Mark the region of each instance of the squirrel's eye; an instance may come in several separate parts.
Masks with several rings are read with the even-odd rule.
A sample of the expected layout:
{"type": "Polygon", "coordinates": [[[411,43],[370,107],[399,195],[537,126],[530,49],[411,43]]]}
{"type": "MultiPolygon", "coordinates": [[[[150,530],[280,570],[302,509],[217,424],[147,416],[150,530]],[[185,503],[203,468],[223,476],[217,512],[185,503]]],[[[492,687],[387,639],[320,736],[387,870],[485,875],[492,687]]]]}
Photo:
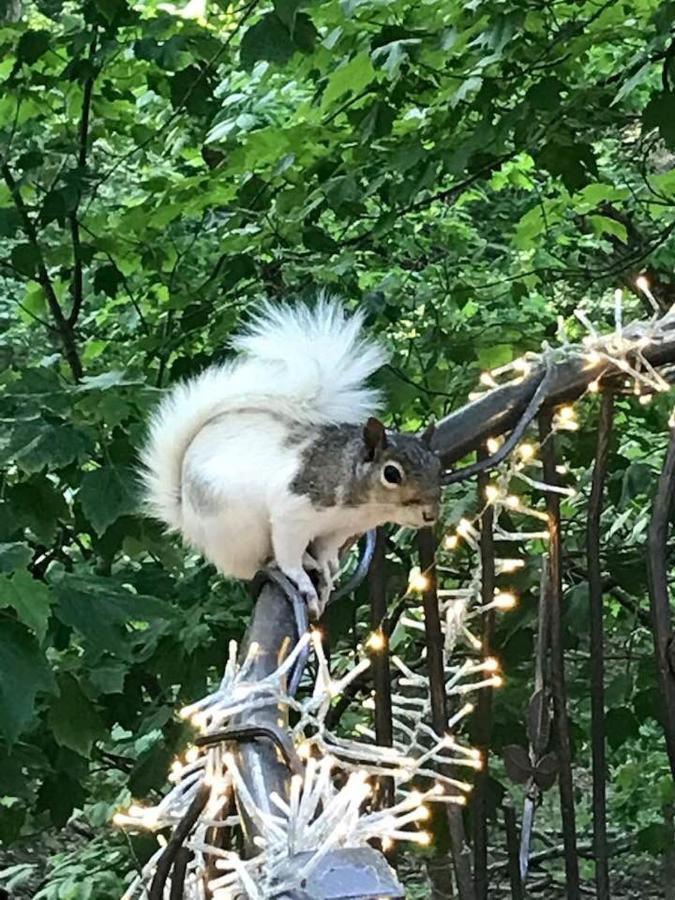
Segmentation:
{"type": "Polygon", "coordinates": [[[383,467],[382,475],[384,482],[388,485],[398,485],[402,483],[403,479],[403,473],[399,466],[392,464],[388,464],[383,467]]]}

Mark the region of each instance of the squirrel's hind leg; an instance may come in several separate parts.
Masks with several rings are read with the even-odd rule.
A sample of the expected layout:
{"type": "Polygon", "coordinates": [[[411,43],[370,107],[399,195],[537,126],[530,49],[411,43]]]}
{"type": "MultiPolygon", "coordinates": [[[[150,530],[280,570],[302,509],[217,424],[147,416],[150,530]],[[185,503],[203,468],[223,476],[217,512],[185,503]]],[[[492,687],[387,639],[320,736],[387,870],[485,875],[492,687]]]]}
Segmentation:
{"type": "Polygon", "coordinates": [[[328,604],[332,592],[334,583],[340,569],[339,550],[351,534],[341,531],[337,531],[330,534],[317,537],[312,543],[312,554],[316,561],[317,568],[320,573],[320,580],[319,593],[323,608],[328,604]]]}
{"type": "Polygon", "coordinates": [[[272,520],[272,542],[275,561],[283,573],[294,582],[308,607],[309,616],[312,621],[318,620],[324,609],[318,593],[311,579],[303,567],[307,547],[311,538],[306,529],[299,524],[277,520],[272,520]]]}

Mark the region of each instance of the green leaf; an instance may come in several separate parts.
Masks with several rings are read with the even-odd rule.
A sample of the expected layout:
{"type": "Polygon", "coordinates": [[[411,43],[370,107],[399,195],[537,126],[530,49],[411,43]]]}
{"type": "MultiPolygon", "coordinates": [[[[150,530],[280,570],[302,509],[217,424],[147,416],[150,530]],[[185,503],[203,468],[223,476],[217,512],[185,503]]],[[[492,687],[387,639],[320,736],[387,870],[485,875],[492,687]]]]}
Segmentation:
{"type": "Polygon", "coordinates": [[[646,852],[654,856],[659,856],[672,848],[672,833],[670,828],[664,823],[653,823],[639,830],[637,837],[637,845],[639,850],[646,852]]]}
{"type": "Polygon", "coordinates": [[[139,502],[134,491],[136,475],[132,469],[113,466],[107,466],[86,473],[82,481],[78,496],[83,511],[98,534],[102,533],[121,516],[138,511],[139,502]]]}
{"type": "Polygon", "coordinates": [[[587,185],[579,192],[574,197],[574,206],[577,211],[584,214],[593,210],[602,203],[609,202],[622,202],[631,194],[626,188],[618,188],[609,184],[599,182],[587,185]]]}
{"type": "MultiPolygon", "coordinates": [[[[19,836],[27,815],[27,806],[17,798],[10,802],[0,804],[0,846],[7,847],[13,843],[19,836]]],[[[34,870],[35,866],[26,864],[4,868],[0,873],[3,887],[9,890],[13,887],[20,887],[22,883],[20,879],[21,870],[27,867],[29,876],[34,870]]]]}
{"type": "Polygon", "coordinates": [[[0,237],[16,237],[19,229],[21,220],[19,215],[15,208],[0,208],[0,237]]]}
{"type": "Polygon", "coordinates": [[[111,263],[100,266],[96,271],[94,277],[94,290],[100,293],[104,293],[110,297],[116,297],[119,287],[124,281],[124,276],[114,264],[111,263]]]}
{"type": "Polygon", "coordinates": [[[10,255],[12,263],[19,273],[28,276],[33,276],[37,268],[38,262],[38,257],[32,245],[27,243],[23,243],[15,246],[12,250],[10,255]]]}
{"type": "Polygon", "coordinates": [[[46,298],[42,287],[38,282],[30,281],[25,284],[25,294],[19,312],[22,317],[28,323],[34,321],[34,317],[45,319],[48,315],[46,298]]]}
{"type": "Polygon", "coordinates": [[[496,368],[509,362],[513,359],[513,347],[509,344],[502,344],[496,343],[487,347],[482,347],[477,350],[477,356],[478,362],[482,369],[488,369],[496,368]]]}
{"type": "Polygon", "coordinates": [[[625,707],[608,709],[606,716],[606,729],[609,746],[614,750],[618,749],[621,745],[632,738],[637,737],[639,732],[639,722],[631,710],[625,707]]]}
{"type": "Polygon", "coordinates": [[[35,639],[21,623],[5,619],[0,630],[0,733],[12,744],[33,718],[36,695],[40,692],[51,692],[54,687],[53,678],[48,664],[35,639]]]}
{"type": "Polygon", "coordinates": [[[89,681],[99,694],[113,694],[122,693],[126,676],[129,671],[129,666],[116,660],[111,659],[109,660],[100,662],[89,672],[89,681]]]}
{"type": "Polygon", "coordinates": [[[55,739],[58,743],[85,757],[89,757],[93,743],[105,736],[106,730],[100,717],[93,704],[83,691],[75,678],[70,674],[64,674],[58,680],[59,696],[51,702],[48,720],[55,739]]]}
{"type": "Polygon", "coordinates": [[[368,53],[364,51],[346,64],[336,70],[330,77],[322,99],[322,107],[326,108],[349,92],[353,95],[360,93],[375,77],[375,71],[368,53]]]}
{"type": "Polygon", "coordinates": [[[588,221],[596,234],[608,234],[616,237],[624,243],[627,241],[627,230],[624,224],[606,216],[594,215],[588,217],[588,221]]]}
{"type": "Polygon", "coordinates": [[[49,49],[50,43],[50,35],[49,31],[40,30],[36,31],[28,31],[23,34],[20,39],[17,46],[17,61],[30,66],[36,62],[49,49]]]}
{"type": "Polygon", "coordinates": [[[296,47],[288,28],[275,12],[268,12],[260,20],[246,30],[241,41],[240,50],[240,57],[242,66],[247,69],[251,69],[257,62],[262,60],[273,63],[284,64],[289,60],[295,51],[296,47]]]}
{"type": "Polygon", "coordinates": [[[40,471],[44,468],[59,469],[78,459],[84,459],[92,452],[93,443],[86,433],[69,424],[62,422],[54,424],[40,419],[21,424],[13,431],[7,450],[8,455],[24,472],[31,473],[40,471]]]}
{"type": "Polygon", "coordinates": [[[642,67],[623,83],[611,103],[610,107],[614,106],[631,93],[635,87],[643,82],[651,72],[653,67],[652,61],[645,63],[642,67]]]}
{"type": "Polygon", "coordinates": [[[652,96],[642,115],[643,124],[645,128],[658,128],[660,135],[669,148],[675,147],[675,94],[668,91],[661,91],[652,96]]]}
{"type": "Polygon", "coordinates": [[[171,102],[175,109],[185,109],[193,115],[205,115],[209,110],[212,97],[212,88],[207,71],[198,66],[192,65],[174,74],[171,80],[171,102]]]}
{"type": "Polygon", "coordinates": [[[88,650],[96,656],[106,652],[125,660],[132,656],[135,644],[144,640],[144,632],[133,636],[126,627],[133,622],[157,623],[161,626],[175,615],[168,604],[147,595],[135,594],[122,588],[109,578],[84,577],[69,575],[53,586],[57,599],[54,609],[55,614],[60,621],[76,629],[86,639],[88,650]]]}
{"type": "Polygon", "coordinates": [[[52,599],[49,589],[45,584],[35,579],[25,569],[17,572],[10,578],[5,577],[0,579],[0,609],[10,607],[14,609],[20,621],[35,632],[41,643],[46,633],[49,618],[52,599]]]}
{"type": "Polygon", "coordinates": [[[560,96],[565,87],[564,83],[554,76],[544,78],[530,87],[526,95],[526,100],[530,102],[535,108],[545,110],[554,110],[560,107],[560,96]]]}
{"type": "Polygon", "coordinates": [[[17,569],[24,568],[30,561],[33,554],[30,548],[25,544],[18,542],[12,542],[10,543],[0,543],[0,573],[10,573],[17,569]]]}
{"type": "Polygon", "coordinates": [[[536,161],[552,175],[560,177],[569,191],[577,191],[593,178],[597,179],[598,174],[594,151],[590,144],[580,142],[572,143],[550,141],[536,156],[536,161]]]}
{"type": "MultiPolygon", "coordinates": [[[[58,828],[62,828],[67,823],[76,807],[83,805],[86,795],[84,787],[80,781],[67,772],[58,772],[44,780],[38,795],[38,808],[48,810],[53,824],[58,828]]],[[[74,896],[79,898],[79,894],[70,894],[66,896],[74,896]]]]}
{"type": "Polygon", "coordinates": [[[301,6],[304,0],[274,0],[274,12],[292,34],[298,10],[301,6]]]}
{"type": "Polygon", "coordinates": [[[62,492],[56,489],[53,483],[43,475],[37,475],[25,481],[13,485],[7,492],[6,498],[10,509],[19,524],[32,530],[36,537],[46,543],[50,542],[55,535],[58,522],[68,511],[62,492]]]}
{"type": "Polygon", "coordinates": [[[53,221],[63,224],[68,213],[64,192],[60,190],[52,190],[45,196],[40,214],[40,220],[43,225],[46,225],[53,221]]]}

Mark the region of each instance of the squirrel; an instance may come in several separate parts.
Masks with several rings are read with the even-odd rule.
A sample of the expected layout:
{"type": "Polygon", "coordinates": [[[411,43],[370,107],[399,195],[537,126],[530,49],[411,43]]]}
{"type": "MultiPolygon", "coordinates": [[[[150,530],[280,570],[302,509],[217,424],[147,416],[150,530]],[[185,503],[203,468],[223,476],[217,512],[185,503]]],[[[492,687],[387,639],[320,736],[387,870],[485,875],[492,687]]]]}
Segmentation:
{"type": "Polygon", "coordinates": [[[381,395],[365,382],[388,358],[380,344],[363,335],[363,316],[359,311],[349,318],[340,303],[320,295],[315,307],[264,304],[247,329],[231,342],[238,356],[174,387],[160,403],[150,422],[147,443],[140,456],[147,512],[183,537],[224,575],[250,580],[263,566],[274,563],[296,585],[314,621],[323,612],[339,567],[339,551],[348,540],[387,522],[418,528],[432,524],[439,511],[441,467],[439,457],[429,449],[430,430],[421,437],[388,431],[372,413],[380,406],[381,395]],[[319,592],[306,570],[318,572],[319,592]]]}

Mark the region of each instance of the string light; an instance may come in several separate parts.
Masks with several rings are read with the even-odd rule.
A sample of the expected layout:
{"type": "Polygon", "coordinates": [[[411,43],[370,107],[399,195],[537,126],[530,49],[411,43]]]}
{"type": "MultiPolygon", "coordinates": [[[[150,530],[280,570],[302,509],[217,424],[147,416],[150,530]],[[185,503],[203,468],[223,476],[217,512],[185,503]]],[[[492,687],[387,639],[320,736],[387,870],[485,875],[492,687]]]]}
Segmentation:
{"type": "Polygon", "coordinates": [[[554,426],[559,429],[570,430],[577,430],[579,426],[576,417],[576,413],[572,406],[566,405],[560,407],[557,411],[554,422],[554,426]]]}
{"type": "Polygon", "coordinates": [[[446,550],[453,550],[457,548],[459,544],[459,536],[455,534],[450,535],[446,535],[443,541],[443,545],[446,550]]]}
{"type": "Polygon", "coordinates": [[[511,592],[501,591],[497,591],[491,605],[498,609],[505,610],[511,609],[515,607],[517,603],[517,597],[511,592]]]}
{"type": "Polygon", "coordinates": [[[382,651],[386,646],[386,638],[381,630],[377,630],[370,634],[366,642],[366,646],[372,650],[377,651],[382,651]]]}
{"type": "Polygon", "coordinates": [[[422,593],[428,590],[430,586],[430,580],[427,575],[421,572],[420,567],[412,567],[409,574],[408,587],[409,592],[413,592],[422,593]]]}
{"type": "Polygon", "coordinates": [[[496,574],[511,574],[525,566],[525,561],[521,559],[497,559],[495,562],[496,574]]]}
{"type": "Polygon", "coordinates": [[[489,503],[493,503],[497,500],[500,495],[499,489],[493,484],[488,484],[485,489],[485,494],[486,498],[489,503]]]}
{"type": "Polygon", "coordinates": [[[533,459],[535,455],[535,449],[532,444],[527,443],[519,444],[518,450],[518,454],[523,462],[527,462],[533,459]]]}
{"type": "Polygon", "coordinates": [[[648,299],[653,309],[657,314],[660,313],[660,307],[650,288],[649,282],[644,275],[641,275],[636,278],[636,286],[648,299]]]}

